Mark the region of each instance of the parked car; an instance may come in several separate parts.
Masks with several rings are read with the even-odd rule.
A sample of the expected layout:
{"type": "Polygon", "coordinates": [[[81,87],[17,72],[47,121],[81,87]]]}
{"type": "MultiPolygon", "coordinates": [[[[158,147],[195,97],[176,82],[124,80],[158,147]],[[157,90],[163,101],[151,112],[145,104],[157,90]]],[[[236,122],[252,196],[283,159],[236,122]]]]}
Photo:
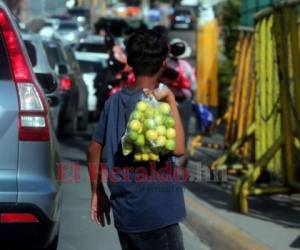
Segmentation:
{"type": "Polygon", "coordinates": [[[0,1],[0,130],[0,233],[1,249],[12,249],[13,245],[18,245],[18,249],[23,249],[29,246],[34,246],[40,249],[57,249],[61,208],[61,188],[59,183],[56,165],[60,160],[58,152],[58,146],[49,116],[47,100],[33,72],[25,47],[11,13],[4,3],[0,1]]]}
{"type": "Polygon", "coordinates": [[[70,20],[66,21],[60,21],[57,26],[54,36],[55,38],[60,40],[65,43],[70,43],[75,44],[79,42],[81,38],[83,38],[85,35],[85,31],[84,27],[79,25],[79,23],[73,20],[69,21],[70,20]]]}
{"type": "Polygon", "coordinates": [[[195,25],[195,20],[196,20],[194,11],[192,9],[188,8],[178,8],[174,10],[174,14],[171,17],[171,29],[194,29],[195,25]]]}
{"type": "Polygon", "coordinates": [[[79,44],[75,49],[75,56],[80,66],[81,70],[83,74],[83,78],[87,87],[88,91],[88,110],[91,115],[96,111],[97,99],[95,95],[94,80],[96,76],[101,70],[107,66],[107,61],[109,57],[107,48],[104,41],[104,38],[99,36],[88,36],[86,39],[82,40],[79,44]]]}
{"type": "Polygon", "coordinates": [[[60,97],[59,80],[53,69],[51,67],[48,61],[41,37],[39,35],[32,33],[21,34],[23,39],[35,74],[37,79],[43,90],[48,100],[49,105],[50,109],[50,115],[52,124],[55,132],[57,132],[60,107],[60,97]]]}
{"type": "Polygon", "coordinates": [[[58,74],[60,82],[61,106],[59,117],[58,133],[61,135],[72,136],[76,133],[77,129],[84,130],[87,128],[88,120],[87,96],[88,96],[87,88],[82,77],[78,63],[75,58],[71,46],[64,46],[60,41],[49,40],[51,41],[44,41],[44,45],[50,65],[55,71],[58,74]]]}
{"type": "Polygon", "coordinates": [[[58,25],[59,21],[58,19],[46,18],[48,19],[44,19],[42,24],[37,31],[42,37],[49,39],[51,39],[54,35],[58,25]]]}

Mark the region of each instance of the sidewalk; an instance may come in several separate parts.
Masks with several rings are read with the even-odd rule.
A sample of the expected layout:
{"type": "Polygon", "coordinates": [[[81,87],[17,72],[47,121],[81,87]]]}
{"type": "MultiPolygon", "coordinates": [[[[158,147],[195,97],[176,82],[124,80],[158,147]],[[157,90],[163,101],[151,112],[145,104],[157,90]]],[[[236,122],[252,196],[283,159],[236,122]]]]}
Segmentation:
{"type": "MultiPolygon", "coordinates": [[[[259,197],[250,197],[249,215],[242,215],[233,211],[231,207],[231,181],[221,184],[203,182],[197,183],[187,183],[185,186],[185,196],[188,215],[187,220],[187,224],[204,240],[207,245],[213,249],[256,249],[276,249],[280,250],[291,249],[300,249],[300,195],[279,195],[259,197]]],[[[192,160],[189,165],[190,172],[195,173],[196,169],[201,165],[207,165],[223,152],[207,149],[198,150],[196,158],[201,159],[201,161],[192,160]]],[[[219,140],[222,136],[216,135],[213,140],[219,140]]]]}

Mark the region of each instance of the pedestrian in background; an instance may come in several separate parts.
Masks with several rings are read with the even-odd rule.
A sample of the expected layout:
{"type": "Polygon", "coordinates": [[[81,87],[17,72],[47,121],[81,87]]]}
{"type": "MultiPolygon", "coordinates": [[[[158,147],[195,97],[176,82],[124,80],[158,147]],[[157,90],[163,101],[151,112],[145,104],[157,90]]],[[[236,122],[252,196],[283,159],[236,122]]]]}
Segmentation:
{"type": "MultiPolygon", "coordinates": [[[[179,111],[182,121],[184,129],[186,136],[186,147],[188,142],[189,126],[190,119],[192,110],[192,98],[195,92],[196,88],[196,79],[195,72],[193,68],[186,58],[191,56],[192,51],[189,45],[185,41],[175,38],[170,43],[170,56],[166,64],[165,69],[160,79],[160,81],[166,84],[173,92],[175,96],[178,106],[179,111]]],[[[186,155],[178,159],[178,166],[185,167],[187,160],[187,155],[186,155]]]]}

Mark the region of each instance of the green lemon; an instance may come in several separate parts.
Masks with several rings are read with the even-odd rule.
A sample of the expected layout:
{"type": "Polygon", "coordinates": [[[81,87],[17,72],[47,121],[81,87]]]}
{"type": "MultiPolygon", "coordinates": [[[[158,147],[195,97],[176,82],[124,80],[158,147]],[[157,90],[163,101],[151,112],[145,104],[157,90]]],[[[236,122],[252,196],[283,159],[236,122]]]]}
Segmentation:
{"type": "Polygon", "coordinates": [[[151,129],[147,131],[146,134],[146,139],[150,141],[156,140],[158,136],[157,132],[155,130],[151,129]]]}
{"type": "Polygon", "coordinates": [[[174,150],[176,145],[175,140],[167,140],[165,144],[165,148],[170,151],[173,151],[174,150]]]}
{"type": "Polygon", "coordinates": [[[159,106],[159,111],[163,114],[169,114],[171,110],[170,105],[167,103],[161,103],[159,106]]]}
{"type": "Polygon", "coordinates": [[[165,146],[166,141],[166,137],[164,136],[159,136],[156,141],[157,145],[161,147],[165,146]]]}
{"type": "Polygon", "coordinates": [[[135,145],[139,147],[143,147],[145,144],[145,138],[143,134],[139,134],[137,138],[134,143],[135,143],[135,145]]]}
{"type": "Polygon", "coordinates": [[[143,112],[148,108],[148,104],[147,103],[143,101],[139,101],[136,106],[136,109],[142,112],[143,112]]]}
{"type": "Polygon", "coordinates": [[[149,161],[150,158],[149,155],[150,154],[144,153],[141,155],[142,161],[149,161]]]}
{"type": "Polygon", "coordinates": [[[155,123],[158,125],[162,125],[164,123],[164,119],[163,115],[159,114],[155,116],[154,119],[155,123]]]}
{"type": "Polygon", "coordinates": [[[134,156],[134,160],[137,161],[141,161],[142,159],[142,155],[140,153],[136,153],[134,156]]]}
{"type": "Polygon", "coordinates": [[[158,134],[158,135],[163,136],[165,135],[167,130],[165,126],[161,125],[159,125],[156,129],[156,130],[158,134]]]}
{"type": "Polygon", "coordinates": [[[154,153],[151,153],[149,154],[150,160],[155,161],[159,160],[159,155],[154,153]]]}
{"type": "Polygon", "coordinates": [[[129,125],[129,127],[132,131],[139,132],[142,128],[142,124],[137,120],[132,120],[129,125]]]}
{"type": "Polygon", "coordinates": [[[146,119],[144,122],[144,127],[147,129],[151,129],[155,128],[155,121],[152,119],[146,119]]]}
{"type": "Polygon", "coordinates": [[[138,135],[138,133],[134,131],[130,131],[128,134],[128,137],[131,142],[133,142],[137,139],[138,135]]]}
{"type": "Polygon", "coordinates": [[[144,116],[142,112],[138,110],[134,110],[136,111],[132,112],[131,117],[132,120],[136,120],[141,121],[143,120],[144,116]]]}
{"type": "Polygon", "coordinates": [[[144,114],[146,118],[150,118],[154,117],[155,113],[155,110],[152,108],[148,108],[144,113],[144,114]]]}
{"type": "Polygon", "coordinates": [[[164,121],[164,125],[168,128],[173,128],[175,125],[175,121],[173,117],[169,116],[167,117],[166,117],[164,121]]]}
{"type": "Polygon", "coordinates": [[[176,135],[176,130],[173,128],[168,128],[166,132],[166,135],[168,139],[175,139],[176,135]]]}

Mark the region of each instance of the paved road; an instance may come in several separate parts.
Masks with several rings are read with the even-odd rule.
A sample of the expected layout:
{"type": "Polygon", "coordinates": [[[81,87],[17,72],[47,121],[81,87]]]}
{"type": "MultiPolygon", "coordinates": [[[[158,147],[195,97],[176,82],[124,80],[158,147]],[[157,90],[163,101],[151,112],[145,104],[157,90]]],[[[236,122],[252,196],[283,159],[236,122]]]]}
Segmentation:
{"type": "MultiPolygon", "coordinates": [[[[85,154],[87,145],[90,139],[90,133],[81,133],[74,138],[61,141],[61,152],[64,163],[71,162],[71,163],[78,162],[80,166],[80,179],[78,183],[63,183],[63,190],[64,192],[63,207],[61,229],[61,234],[59,246],[59,250],[101,250],[116,250],[120,249],[119,241],[118,240],[116,230],[111,226],[103,228],[91,222],[89,215],[90,193],[88,177],[88,171],[85,159],[85,154]]],[[[186,227],[182,225],[186,250],[205,250],[209,249],[186,227]]],[[[72,176],[72,172],[65,171],[65,177],[72,176]]]]}

